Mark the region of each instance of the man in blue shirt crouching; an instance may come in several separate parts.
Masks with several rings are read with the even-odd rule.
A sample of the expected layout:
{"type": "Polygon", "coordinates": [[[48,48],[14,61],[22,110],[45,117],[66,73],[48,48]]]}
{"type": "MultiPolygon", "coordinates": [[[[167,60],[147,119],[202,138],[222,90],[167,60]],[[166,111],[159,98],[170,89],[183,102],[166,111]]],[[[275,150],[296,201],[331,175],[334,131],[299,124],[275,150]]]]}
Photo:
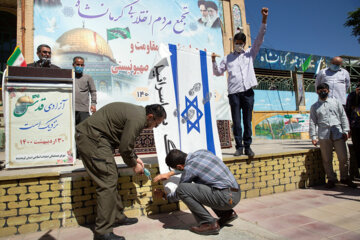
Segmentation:
{"type": "MultiPolygon", "coordinates": [[[[161,190],[154,191],[155,197],[167,199],[171,202],[182,200],[190,210],[199,224],[200,225],[189,228],[192,232],[203,235],[213,235],[218,234],[221,228],[237,218],[237,215],[233,209],[237,205],[240,200],[241,194],[239,186],[235,178],[223,161],[211,152],[206,150],[199,150],[195,152],[187,154],[177,149],[172,149],[166,157],[166,163],[169,167],[182,173],[179,184],[175,192],[166,194],[161,190]],[[218,220],[209,213],[204,206],[208,206],[216,213],[219,218],[218,220]]],[[[171,172],[159,175],[154,178],[154,182],[170,179],[168,178],[176,173],[172,170],[171,172]]]]}

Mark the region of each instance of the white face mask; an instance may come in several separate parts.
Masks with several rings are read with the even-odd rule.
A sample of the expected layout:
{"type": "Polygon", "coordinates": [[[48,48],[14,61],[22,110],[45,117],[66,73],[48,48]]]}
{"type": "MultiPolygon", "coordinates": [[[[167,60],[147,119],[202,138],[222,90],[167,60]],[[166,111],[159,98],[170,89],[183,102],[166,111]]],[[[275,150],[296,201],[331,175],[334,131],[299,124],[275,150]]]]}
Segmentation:
{"type": "Polygon", "coordinates": [[[244,50],[244,45],[242,44],[234,44],[234,51],[239,52],[245,51],[244,50]]]}

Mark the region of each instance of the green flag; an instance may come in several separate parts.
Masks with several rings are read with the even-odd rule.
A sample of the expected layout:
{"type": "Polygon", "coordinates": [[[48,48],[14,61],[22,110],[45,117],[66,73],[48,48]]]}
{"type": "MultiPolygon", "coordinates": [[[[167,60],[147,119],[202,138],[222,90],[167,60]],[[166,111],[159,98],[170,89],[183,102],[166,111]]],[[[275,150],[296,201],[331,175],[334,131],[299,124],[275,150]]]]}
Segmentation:
{"type": "Polygon", "coordinates": [[[312,56],[311,54],[305,61],[302,65],[302,71],[305,72],[308,68],[310,64],[312,56]]]}
{"type": "Polygon", "coordinates": [[[124,28],[115,28],[107,29],[107,41],[115,39],[120,38],[124,39],[131,38],[130,32],[128,27],[124,28]]]}

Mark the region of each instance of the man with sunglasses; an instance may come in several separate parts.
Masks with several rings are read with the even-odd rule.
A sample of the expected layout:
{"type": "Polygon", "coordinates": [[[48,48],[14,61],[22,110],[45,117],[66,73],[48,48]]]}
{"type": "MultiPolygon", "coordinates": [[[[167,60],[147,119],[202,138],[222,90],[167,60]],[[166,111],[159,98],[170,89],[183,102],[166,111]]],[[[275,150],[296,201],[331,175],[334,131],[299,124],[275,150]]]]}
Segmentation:
{"type": "Polygon", "coordinates": [[[37,47],[37,55],[39,58],[39,60],[33,63],[27,65],[27,67],[39,67],[54,68],[59,69],[59,67],[51,63],[51,54],[52,54],[50,46],[49,46],[45,44],[42,44],[37,47]]]}

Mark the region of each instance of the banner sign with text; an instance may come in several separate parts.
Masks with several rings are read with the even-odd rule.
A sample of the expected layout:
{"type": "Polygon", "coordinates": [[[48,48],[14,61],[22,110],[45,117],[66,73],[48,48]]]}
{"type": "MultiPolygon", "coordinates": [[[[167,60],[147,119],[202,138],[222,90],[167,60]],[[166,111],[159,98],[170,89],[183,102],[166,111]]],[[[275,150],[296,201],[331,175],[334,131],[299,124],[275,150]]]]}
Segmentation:
{"type": "MultiPolygon", "coordinates": [[[[264,48],[260,48],[260,50],[254,61],[254,67],[257,68],[277,70],[292,71],[296,68],[301,69],[301,67],[310,56],[310,54],[299,53],[295,52],[277,50],[273,49],[264,48]]],[[[321,61],[325,61],[327,65],[330,63],[331,59],[330,57],[326,57],[314,55],[312,55],[310,62],[309,67],[306,72],[316,73],[318,67],[321,63],[321,61]]]]}
{"type": "Polygon", "coordinates": [[[170,172],[165,162],[165,157],[170,150],[175,148],[181,150],[186,153],[193,152],[200,149],[207,149],[222,159],[222,155],[216,122],[215,111],[215,87],[211,80],[212,76],[212,64],[210,56],[204,51],[198,51],[190,49],[180,49],[173,45],[169,45],[168,49],[165,49],[161,52],[168,52],[166,57],[162,59],[155,65],[150,74],[151,98],[155,102],[163,105],[167,113],[167,118],[164,123],[154,130],[154,134],[160,171],[161,173],[170,172]]]}
{"type": "Polygon", "coordinates": [[[6,167],[12,168],[58,165],[66,165],[74,163],[74,127],[72,94],[72,89],[52,88],[20,87],[8,87],[5,92],[5,102],[6,106],[5,110],[6,132],[6,167]]]}
{"type": "MultiPolygon", "coordinates": [[[[220,55],[224,53],[221,27],[223,23],[223,10],[222,1],[216,0],[206,1],[211,9],[203,11],[203,6],[198,6],[198,1],[190,0],[124,0],[120,1],[106,0],[102,1],[90,0],[62,0],[55,4],[51,1],[35,1],[34,10],[34,59],[37,60],[36,47],[41,44],[49,44],[52,48],[52,62],[63,68],[72,68],[72,59],[76,56],[82,56],[85,60],[85,73],[93,77],[98,93],[98,108],[114,101],[128,102],[140,105],[150,104],[148,80],[149,71],[153,66],[161,43],[167,44],[172,43],[179,47],[187,47],[197,50],[203,50],[209,53],[215,52],[220,55]]],[[[216,79],[216,91],[217,119],[230,119],[225,75],[216,79]]]]}

